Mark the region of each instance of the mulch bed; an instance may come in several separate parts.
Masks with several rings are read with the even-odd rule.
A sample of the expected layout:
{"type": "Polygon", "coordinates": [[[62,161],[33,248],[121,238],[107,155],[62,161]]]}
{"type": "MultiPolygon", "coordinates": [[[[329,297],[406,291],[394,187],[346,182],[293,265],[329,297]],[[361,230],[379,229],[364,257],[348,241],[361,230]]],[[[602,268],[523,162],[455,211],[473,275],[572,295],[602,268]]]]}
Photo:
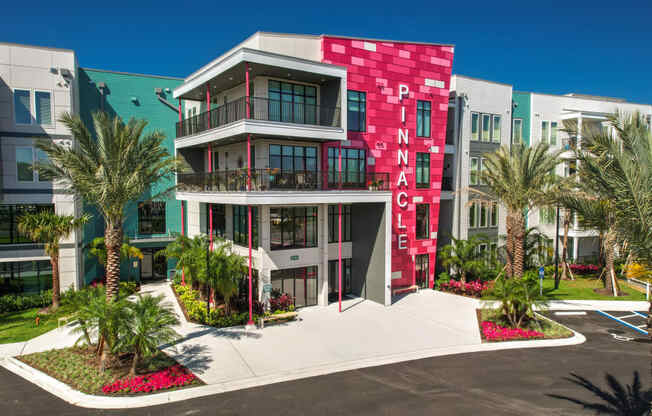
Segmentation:
{"type": "MultiPolygon", "coordinates": [[[[130,370],[132,354],[124,354],[117,357],[111,356],[103,373],[99,369],[99,359],[95,351],[95,346],[89,346],[85,345],[24,355],[16,358],[28,365],[84,393],[97,395],[116,396],[126,395],[130,396],[148,394],[148,392],[117,393],[105,394],[101,388],[118,380],[126,378],[130,370]]],[[[142,376],[165,370],[175,366],[184,372],[191,373],[191,371],[177,363],[174,359],[161,352],[155,356],[140,363],[135,376],[142,376]]],[[[193,380],[184,386],[167,388],[150,392],[157,393],[204,385],[203,381],[195,376],[193,380]]]]}

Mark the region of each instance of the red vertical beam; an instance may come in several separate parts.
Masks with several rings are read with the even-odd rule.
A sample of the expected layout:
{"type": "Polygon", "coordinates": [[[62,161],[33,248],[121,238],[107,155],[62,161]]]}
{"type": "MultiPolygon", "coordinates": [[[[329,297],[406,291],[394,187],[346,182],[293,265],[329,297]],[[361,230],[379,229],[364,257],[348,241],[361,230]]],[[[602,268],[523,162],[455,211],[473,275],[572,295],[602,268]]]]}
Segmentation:
{"type": "MultiPolygon", "coordinates": [[[[338,294],[338,303],[339,311],[341,314],[342,308],[342,206],[341,202],[338,206],[338,287],[339,285],[338,294]]],[[[339,178],[338,180],[339,184],[338,188],[341,188],[341,180],[342,158],[341,141],[338,147],[338,174],[339,178]]]]}
{"type": "MultiPolygon", "coordinates": [[[[248,264],[248,280],[249,278],[248,286],[249,318],[248,325],[253,325],[254,323],[252,317],[252,303],[253,299],[252,292],[252,209],[251,205],[248,205],[248,264]]],[[[251,137],[249,133],[247,136],[247,173],[248,177],[247,182],[247,189],[250,190],[251,182],[251,137]]],[[[249,72],[250,68],[248,63],[245,63],[246,67],[245,75],[246,91],[246,115],[248,119],[250,116],[250,109],[249,72]]]]}
{"type": "MultiPolygon", "coordinates": [[[[181,235],[185,235],[185,231],[184,210],[184,202],[182,199],[181,204],[181,235]]],[[[179,98],[178,101],[178,108],[179,122],[181,123],[183,119],[182,112],[182,107],[181,98],[179,98]]],[[[182,285],[186,286],[185,285],[185,272],[186,271],[182,270],[182,285]]]]}
{"type": "MultiPolygon", "coordinates": [[[[212,204],[208,203],[209,217],[209,244],[211,251],[213,248],[213,221],[212,204]]],[[[207,83],[206,90],[206,105],[207,113],[206,111],[207,122],[207,126],[210,130],[210,108],[211,104],[210,99],[210,84],[207,83]]],[[[212,147],[210,143],[208,145],[208,172],[212,174],[212,147]]],[[[208,176],[212,179],[212,175],[208,176]]]]}

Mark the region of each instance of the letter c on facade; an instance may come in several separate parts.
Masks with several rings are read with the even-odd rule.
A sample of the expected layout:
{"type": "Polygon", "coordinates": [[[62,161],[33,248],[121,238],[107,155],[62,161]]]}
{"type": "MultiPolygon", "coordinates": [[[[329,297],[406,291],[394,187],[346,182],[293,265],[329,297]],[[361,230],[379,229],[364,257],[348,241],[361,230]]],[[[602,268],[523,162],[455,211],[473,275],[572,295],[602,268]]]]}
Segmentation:
{"type": "Polygon", "coordinates": [[[397,205],[402,208],[406,207],[408,202],[407,199],[407,193],[405,192],[399,192],[397,195],[397,205]],[[403,201],[402,199],[403,197],[403,201]]]}

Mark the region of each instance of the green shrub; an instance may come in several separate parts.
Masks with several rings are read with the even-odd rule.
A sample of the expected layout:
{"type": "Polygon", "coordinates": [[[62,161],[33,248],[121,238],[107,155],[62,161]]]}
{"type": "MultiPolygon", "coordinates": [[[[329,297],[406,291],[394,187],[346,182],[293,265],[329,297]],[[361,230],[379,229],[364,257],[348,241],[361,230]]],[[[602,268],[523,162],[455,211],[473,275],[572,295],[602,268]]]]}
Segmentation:
{"type": "Polygon", "coordinates": [[[0,296],[0,313],[13,312],[38,307],[45,307],[50,305],[52,301],[52,292],[50,289],[39,294],[21,295],[8,295],[0,296]]]}
{"type": "Polygon", "coordinates": [[[131,295],[137,292],[137,286],[136,282],[131,281],[129,282],[123,282],[125,281],[119,283],[119,291],[120,297],[126,297],[131,295]]]}

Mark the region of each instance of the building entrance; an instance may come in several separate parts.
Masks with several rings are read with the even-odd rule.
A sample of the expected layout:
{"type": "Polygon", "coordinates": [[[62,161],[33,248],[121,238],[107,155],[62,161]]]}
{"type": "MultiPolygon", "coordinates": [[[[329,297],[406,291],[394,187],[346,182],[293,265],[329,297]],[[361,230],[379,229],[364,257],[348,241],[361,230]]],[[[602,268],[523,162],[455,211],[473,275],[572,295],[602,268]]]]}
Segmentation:
{"type": "Polygon", "coordinates": [[[415,256],[416,280],[416,284],[421,288],[428,288],[429,264],[429,254],[421,254],[415,256]]]}

